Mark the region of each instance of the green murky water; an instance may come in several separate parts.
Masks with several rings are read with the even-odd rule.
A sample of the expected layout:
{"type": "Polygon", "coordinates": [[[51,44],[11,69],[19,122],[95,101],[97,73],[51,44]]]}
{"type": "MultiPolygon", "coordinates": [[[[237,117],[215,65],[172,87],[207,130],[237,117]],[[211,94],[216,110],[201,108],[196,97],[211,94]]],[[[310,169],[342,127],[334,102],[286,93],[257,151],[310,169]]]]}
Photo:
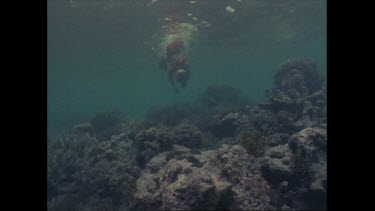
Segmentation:
{"type": "Polygon", "coordinates": [[[268,0],[204,0],[200,1],[168,0],[148,1],[140,0],[105,0],[101,1],[87,0],[48,0],[48,136],[53,136],[77,123],[88,120],[98,111],[118,108],[132,117],[142,117],[152,105],[167,105],[176,102],[190,102],[208,86],[214,84],[226,84],[239,89],[255,103],[263,100],[266,90],[272,86],[272,76],[278,65],[285,59],[299,57],[309,58],[316,62],[319,70],[325,77],[326,69],[326,0],[282,0],[278,1],[268,0]],[[184,22],[197,25],[200,34],[188,55],[188,60],[191,67],[191,77],[186,88],[176,95],[168,82],[166,73],[158,69],[159,57],[152,49],[161,42],[157,39],[169,16],[177,16],[184,22]]]}

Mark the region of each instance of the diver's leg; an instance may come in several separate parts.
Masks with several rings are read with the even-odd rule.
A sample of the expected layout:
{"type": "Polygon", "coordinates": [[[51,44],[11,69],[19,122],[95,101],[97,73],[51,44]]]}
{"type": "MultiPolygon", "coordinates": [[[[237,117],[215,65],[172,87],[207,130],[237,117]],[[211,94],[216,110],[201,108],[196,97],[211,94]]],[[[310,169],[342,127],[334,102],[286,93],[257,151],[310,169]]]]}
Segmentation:
{"type": "Polygon", "coordinates": [[[172,86],[175,90],[177,92],[178,92],[178,88],[176,87],[174,79],[173,80],[174,71],[170,71],[169,74],[169,81],[172,86]]]}

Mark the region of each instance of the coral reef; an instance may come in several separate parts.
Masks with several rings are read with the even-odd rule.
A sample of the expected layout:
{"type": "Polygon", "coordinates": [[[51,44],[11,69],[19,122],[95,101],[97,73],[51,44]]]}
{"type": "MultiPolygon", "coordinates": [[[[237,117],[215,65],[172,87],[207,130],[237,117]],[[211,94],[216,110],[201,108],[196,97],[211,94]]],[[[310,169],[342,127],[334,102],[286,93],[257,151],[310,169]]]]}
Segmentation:
{"type": "Polygon", "coordinates": [[[281,64],[277,70],[274,75],[274,83],[277,89],[284,90],[290,98],[295,98],[298,96],[306,96],[311,94],[320,89],[323,84],[323,78],[319,74],[316,69],[315,63],[310,60],[304,59],[289,59],[281,64]]]}
{"type": "Polygon", "coordinates": [[[267,150],[261,162],[263,175],[276,191],[277,206],[281,207],[283,205],[297,209],[317,209],[321,210],[326,208],[326,192],[327,172],[326,145],[327,143],[326,130],[322,128],[307,128],[291,136],[287,144],[274,147],[267,150]],[[288,186],[282,191],[277,189],[281,186],[288,186]]]}
{"type": "Polygon", "coordinates": [[[111,135],[119,133],[121,128],[121,123],[125,121],[125,114],[118,110],[109,110],[111,111],[106,111],[100,112],[93,117],[90,122],[91,126],[89,131],[99,140],[104,140],[108,139],[112,136],[111,135]]]}
{"type": "Polygon", "coordinates": [[[267,101],[259,105],[263,109],[270,111],[275,115],[279,123],[279,131],[291,134],[308,127],[322,127],[325,122],[325,115],[323,107],[325,106],[326,91],[324,86],[323,79],[319,74],[314,63],[308,60],[302,59],[291,59],[281,64],[274,76],[275,87],[267,91],[267,101]]]}
{"type": "Polygon", "coordinates": [[[262,155],[266,148],[267,144],[267,140],[257,131],[242,131],[236,138],[237,142],[247,150],[247,152],[255,156],[255,157],[259,157],[262,155]]]}
{"type": "Polygon", "coordinates": [[[275,133],[266,137],[267,143],[268,146],[273,147],[280,145],[283,145],[287,143],[289,139],[290,136],[288,134],[284,133],[275,133]]]}
{"type": "MultiPolygon", "coordinates": [[[[294,162],[295,174],[300,180],[295,182],[298,184],[302,184],[306,189],[303,193],[302,197],[305,203],[309,203],[308,206],[317,206],[320,204],[312,200],[316,198],[321,199],[325,199],[326,195],[327,165],[327,156],[326,152],[327,148],[327,137],[326,130],[322,128],[306,128],[298,133],[293,135],[290,139],[288,144],[291,149],[295,155],[294,162]]],[[[319,200],[317,201],[325,202],[325,200],[319,200]]]]}
{"type": "Polygon", "coordinates": [[[59,194],[63,194],[76,191],[77,187],[76,184],[78,175],[82,170],[84,166],[82,165],[87,156],[96,143],[98,142],[96,138],[86,134],[69,133],[62,136],[52,140],[48,142],[47,149],[47,190],[48,188],[47,198],[51,199],[59,194]]]}
{"type": "Polygon", "coordinates": [[[138,159],[138,164],[142,167],[155,155],[163,151],[169,150],[173,144],[183,145],[183,146],[191,148],[200,148],[203,138],[203,133],[196,127],[192,125],[182,123],[172,128],[168,128],[164,126],[159,125],[142,130],[135,136],[135,140],[137,144],[138,152],[137,161],[138,159]]]}
{"type": "Polygon", "coordinates": [[[313,62],[302,59],[293,59],[282,63],[274,74],[274,86],[266,92],[266,101],[257,105],[249,105],[249,101],[237,90],[226,85],[214,85],[209,87],[191,103],[180,103],[169,106],[151,108],[145,118],[138,120],[131,120],[119,111],[100,112],[89,121],[75,125],[72,129],[60,137],[48,140],[47,175],[47,210],[153,210],[157,209],[170,210],[260,210],[326,209],[327,168],[326,147],[327,143],[326,120],[326,87],[313,62]]]}
{"type": "Polygon", "coordinates": [[[194,209],[205,210],[219,209],[248,210],[271,209],[269,196],[270,190],[267,184],[261,175],[257,164],[255,158],[248,154],[244,148],[238,145],[230,146],[224,144],[221,148],[196,154],[185,148],[177,150],[162,153],[154,157],[147,165],[141,176],[137,182],[137,190],[135,194],[136,202],[134,209],[139,210],[153,210],[157,209],[170,210],[190,210],[194,209]]]}
{"type": "MultiPolygon", "coordinates": [[[[196,100],[192,104],[188,103],[178,103],[171,106],[159,107],[155,106],[149,109],[146,118],[151,121],[161,123],[167,126],[175,126],[181,123],[185,123],[192,124],[203,130],[210,130],[216,125],[220,125],[224,116],[236,111],[249,104],[249,100],[244,97],[240,91],[229,86],[225,85],[212,85],[204,90],[204,92],[198,96],[196,100]]],[[[240,125],[244,122],[238,122],[234,124],[240,125]]],[[[223,124],[226,124],[227,119],[223,124]]]]}
{"type": "Polygon", "coordinates": [[[169,138],[173,144],[176,144],[185,146],[191,148],[198,148],[201,146],[203,137],[203,133],[196,127],[188,124],[183,123],[174,127],[169,135],[169,138]]]}
{"type": "Polygon", "coordinates": [[[132,199],[131,193],[134,188],[135,181],[139,173],[135,158],[136,152],[134,147],[132,141],[127,138],[126,134],[114,136],[109,140],[105,141],[99,141],[86,133],[78,133],[76,132],[50,142],[48,145],[48,160],[47,158],[48,180],[48,210],[115,210],[111,208],[123,206],[128,206],[132,199]],[[107,209],[102,208],[107,207],[107,209]]]}
{"type": "Polygon", "coordinates": [[[210,126],[210,131],[214,134],[219,137],[230,137],[234,136],[241,130],[247,127],[248,127],[249,123],[248,116],[245,115],[238,112],[230,112],[228,113],[219,113],[214,115],[211,121],[210,126]]]}
{"type": "Polygon", "coordinates": [[[261,166],[263,176],[266,178],[273,187],[277,187],[280,183],[286,180],[291,179],[293,174],[292,165],[293,155],[286,143],[285,145],[281,145],[274,147],[269,148],[264,154],[261,160],[261,166]]]}
{"type": "Polygon", "coordinates": [[[144,167],[149,160],[155,155],[162,151],[163,150],[167,150],[171,147],[171,143],[169,137],[168,138],[168,133],[170,129],[160,125],[152,127],[140,131],[135,137],[135,140],[137,144],[138,151],[137,158],[138,164],[142,167],[144,167]]]}
{"type": "Polygon", "coordinates": [[[256,130],[260,131],[263,135],[268,136],[266,135],[271,135],[280,131],[280,124],[275,114],[268,110],[261,109],[258,107],[256,107],[251,110],[250,118],[253,125],[256,130]]]}
{"type": "Polygon", "coordinates": [[[114,136],[109,140],[104,142],[101,142],[96,145],[90,151],[87,158],[84,163],[84,167],[81,173],[81,186],[85,186],[89,190],[96,193],[100,196],[111,196],[111,199],[116,206],[122,203],[131,201],[131,195],[129,194],[134,187],[134,183],[139,173],[139,169],[136,162],[136,155],[137,151],[132,142],[125,134],[114,136]]]}

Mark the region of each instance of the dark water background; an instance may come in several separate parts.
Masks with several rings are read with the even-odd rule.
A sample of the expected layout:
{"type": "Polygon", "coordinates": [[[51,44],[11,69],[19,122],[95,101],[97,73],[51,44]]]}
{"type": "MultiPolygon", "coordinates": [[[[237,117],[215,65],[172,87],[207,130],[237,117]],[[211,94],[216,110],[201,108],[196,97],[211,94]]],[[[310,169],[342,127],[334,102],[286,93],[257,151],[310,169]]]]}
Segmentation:
{"type": "Polygon", "coordinates": [[[283,61],[290,58],[301,57],[312,59],[324,77],[326,72],[326,2],[322,0],[244,0],[240,2],[233,0],[197,0],[195,4],[182,0],[159,0],[150,5],[151,0],[104,0],[100,1],[88,0],[48,0],[48,135],[53,136],[77,123],[88,120],[99,111],[116,108],[121,110],[131,117],[142,117],[152,105],[168,105],[176,102],[191,101],[208,86],[214,84],[226,84],[239,89],[255,103],[262,101],[265,95],[265,90],[272,86],[272,76],[278,65],[283,61]],[[159,57],[150,49],[159,43],[154,37],[161,29],[164,19],[172,12],[176,13],[189,23],[195,23],[205,20],[213,26],[207,28],[199,27],[200,36],[189,55],[188,60],[192,68],[192,74],[187,87],[177,95],[168,83],[166,74],[158,69],[159,57]],[[228,4],[237,10],[233,14],[224,9],[228,4]],[[192,20],[186,13],[192,13],[199,21],[192,20]]]}

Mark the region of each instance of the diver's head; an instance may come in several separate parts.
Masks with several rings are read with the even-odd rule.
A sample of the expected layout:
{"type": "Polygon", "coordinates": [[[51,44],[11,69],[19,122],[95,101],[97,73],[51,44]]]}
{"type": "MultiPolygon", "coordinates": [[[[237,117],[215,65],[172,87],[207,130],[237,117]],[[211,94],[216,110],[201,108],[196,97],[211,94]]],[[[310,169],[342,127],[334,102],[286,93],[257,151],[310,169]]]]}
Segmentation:
{"type": "Polygon", "coordinates": [[[181,85],[181,87],[185,87],[188,80],[189,76],[186,70],[182,69],[178,69],[175,74],[176,82],[180,83],[181,85]]]}

